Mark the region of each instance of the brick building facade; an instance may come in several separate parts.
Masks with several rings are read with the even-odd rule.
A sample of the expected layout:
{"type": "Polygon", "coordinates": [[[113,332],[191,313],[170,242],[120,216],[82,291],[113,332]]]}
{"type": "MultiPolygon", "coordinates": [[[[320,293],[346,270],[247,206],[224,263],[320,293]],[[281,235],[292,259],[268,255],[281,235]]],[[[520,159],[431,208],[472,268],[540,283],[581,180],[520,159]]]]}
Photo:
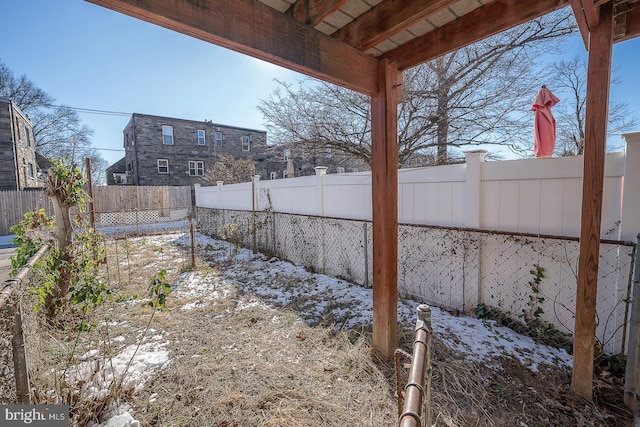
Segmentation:
{"type": "Polygon", "coordinates": [[[35,141],[33,133],[33,125],[27,116],[8,98],[0,97],[0,190],[22,190],[39,187],[42,183],[38,181],[35,145],[35,141]]]}

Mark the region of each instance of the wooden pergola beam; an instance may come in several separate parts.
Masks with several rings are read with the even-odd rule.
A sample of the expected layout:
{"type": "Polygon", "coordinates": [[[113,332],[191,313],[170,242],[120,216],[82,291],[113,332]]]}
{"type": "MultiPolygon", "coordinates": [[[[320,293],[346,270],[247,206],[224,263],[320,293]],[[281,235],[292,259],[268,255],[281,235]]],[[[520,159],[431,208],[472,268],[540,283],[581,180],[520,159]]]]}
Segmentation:
{"type": "Polygon", "coordinates": [[[591,28],[590,50],[588,57],[585,132],[582,203],[579,261],[575,319],[572,384],[572,392],[586,399],[592,400],[594,352],[596,324],[596,308],[603,190],[604,184],[604,169],[612,53],[613,25],[613,3],[601,5],[599,24],[591,28]]]}
{"type": "Polygon", "coordinates": [[[458,49],[528,21],[539,17],[564,6],[563,1],[553,0],[543,0],[535,2],[511,0],[496,0],[472,11],[457,19],[435,30],[408,42],[393,50],[387,52],[380,57],[396,61],[400,70],[404,70],[458,49]]]}
{"type": "Polygon", "coordinates": [[[581,0],[569,0],[573,13],[575,19],[586,49],[587,51],[589,48],[589,25],[586,18],[582,4],[581,0]]]}
{"type": "Polygon", "coordinates": [[[380,91],[371,97],[372,173],[372,200],[373,254],[373,346],[390,361],[397,347],[397,309],[398,291],[397,287],[398,217],[397,209],[398,189],[397,105],[399,86],[399,72],[396,65],[382,59],[379,63],[378,79],[380,91]]]}
{"type": "Polygon", "coordinates": [[[235,0],[231,2],[223,0],[194,1],[190,0],[86,0],[93,3],[154,24],[294,70],[327,81],[370,95],[378,92],[377,67],[376,60],[335,39],[298,22],[292,17],[277,11],[257,1],[247,0],[235,0]]]}
{"type": "Polygon", "coordinates": [[[592,28],[598,25],[599,21],[599,6],[595,5],[593,0],[580,0],[582,4],[584,12],[589,28],[592,28]]]}
{"type": "Polygon", "coordinates": [[[298,0],[286,11],[289,13],[299,22],[315,27],[317,25],[328,16],[339,9],[350,0],[298,0]]]}
{"type": "Polygon", "coordinates": [[[333,36],[340,40],[361,50],[365,51],[371,48],[433,14],[457,2],[457,0],[398,0],[383,2],[359,17],[336,32],[333,36]]]}

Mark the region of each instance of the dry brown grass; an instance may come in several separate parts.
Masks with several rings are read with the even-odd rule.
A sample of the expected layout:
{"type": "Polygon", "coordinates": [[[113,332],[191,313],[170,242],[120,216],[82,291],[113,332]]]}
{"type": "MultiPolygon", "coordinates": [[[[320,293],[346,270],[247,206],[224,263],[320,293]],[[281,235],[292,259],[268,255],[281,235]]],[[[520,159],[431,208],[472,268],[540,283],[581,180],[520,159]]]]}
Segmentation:
{"type": "MultiPolygon", "coordinates": [[[[150,334],[161,334],[168,342],[170,364],[166,369],[156,371],[139,391],[120,390],[113,396],[132,407],[134,416],[147,426],[394,426],[397,418],[393,366],[377,359],[370,348],[368,331],[334,332],[334,327],[309,326],[294,309],[275,307],[250,292],[224,280],[220,264],[209,265],[200,260],[195,270],[190,273],[188,252],[175,244],[155,244],[150,238],[107,241],[108,261],[104,269],[114,289],[114,299],[94,313],[98,327],[78,341],[78,355],[97,346],[113,354],[138,339],[151,313],[145,302],[149,280],[161,269],[167,269],[169,282],[177,284],[169,298],[170,311],[155,313],[150,334]],[[125,337],[125,342],[108,348],[104,343],[118,334],[125,337]],[[189,279],[201,279],[196,287],[189,285],[189,279]]],[[[606,405],[594,406],[573,397],[569,391],[569,373],[551,367],[535,374],[510,359],[499,361],[503,368],[497,369],[473,363],[443,345],[436,335],[434,339],[432,389],[432,418],[436,426],[623,426],[628,420],[628,413],[612,414],[606,405]]],[[[73,343],[72,336],[65,337],[58,331],[50,331],[41,354],[42,365],[38,372],[43,375],[52,366],[60,366],[73,343]]],[[[103,402],[77,402],[78,419],[100,418],[103,402]]],[[[602,387],[609,403],[621,397],[616,387],[602,387]]],[[[406,349],[413,336],[411,331],[402,331],[401,345],[406,349]]],[[[51,383],[37,378],[36,384],[42,397],[51,383]]],[[[290,282],[273,286],[291,286],[290,282]]]]}

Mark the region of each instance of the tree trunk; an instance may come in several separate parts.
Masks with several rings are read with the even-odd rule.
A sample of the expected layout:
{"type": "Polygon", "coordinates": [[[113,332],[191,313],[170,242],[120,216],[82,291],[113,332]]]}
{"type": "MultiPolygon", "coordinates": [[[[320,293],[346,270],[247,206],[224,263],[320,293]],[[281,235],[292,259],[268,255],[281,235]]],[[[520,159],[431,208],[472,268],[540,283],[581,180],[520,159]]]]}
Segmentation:
{"type": "Polygon", "coordinates": [[[58,286],[52,289],[52,294],[47,296],[45,303],[45,307],[49,320],[53,319],[60,310],[66,303],[66,295],[70,286],[70,275],[68,269],[64,267],[70,259],[69,250],[72,238],[72,233],[71,222],[69,216],[69,206],[56,196],[50,196],[54,209],[55,221],[56,225],[54,233],[56,247],[59,251],[60,263],[58,286]]]}

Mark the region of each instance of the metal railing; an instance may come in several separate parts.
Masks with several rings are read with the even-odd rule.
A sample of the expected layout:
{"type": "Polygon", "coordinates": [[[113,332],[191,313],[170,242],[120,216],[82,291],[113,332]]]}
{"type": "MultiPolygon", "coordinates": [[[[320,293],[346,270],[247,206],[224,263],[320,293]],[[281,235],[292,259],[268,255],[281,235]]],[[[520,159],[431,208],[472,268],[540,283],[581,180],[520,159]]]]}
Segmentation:
{"type": "MultiPolygon", "coordinates": [[[[410,357],[411,361],[406,384],[403,392],[398,392],[398,403],[403,402],[402,410],[399,414],[399,427],[416,427],[431,426],[431,413],[430,409],[431,391],[431,352],[432,344],[431,309],[427,304],[422,304],[417,307],[417,321],[415,329],[415,337],[413,345],[413,353],[410,357]]],[[[399,374],[399,355],[406,354],[400,350],[396,350],[396,377],[397,381],[401,378],[399,374]]],[[[399,391],[401,384],[396,384],[399,391]]]]}

